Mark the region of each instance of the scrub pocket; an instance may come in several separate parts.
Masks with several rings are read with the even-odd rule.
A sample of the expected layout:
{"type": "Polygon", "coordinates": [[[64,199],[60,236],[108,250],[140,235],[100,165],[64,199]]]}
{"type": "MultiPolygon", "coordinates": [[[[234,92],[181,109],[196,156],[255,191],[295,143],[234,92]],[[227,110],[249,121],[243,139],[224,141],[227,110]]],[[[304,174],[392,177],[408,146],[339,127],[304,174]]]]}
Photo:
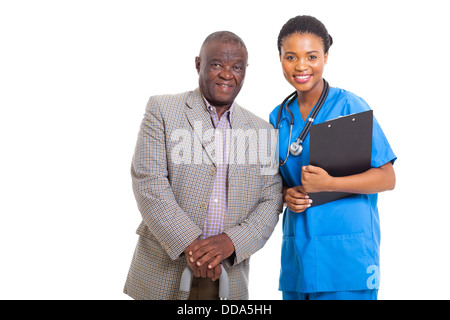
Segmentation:
{"type": "Polygon", "coordinates": [[[368,277],[367,268],[373,264],[373,258],[369,251],[372,239],[368,238],[364,233],[351,234],[315,237],[316,249],[316,275],[317,291],[336,291],[359,290],[367,290],[366,282],[368,277]]]}

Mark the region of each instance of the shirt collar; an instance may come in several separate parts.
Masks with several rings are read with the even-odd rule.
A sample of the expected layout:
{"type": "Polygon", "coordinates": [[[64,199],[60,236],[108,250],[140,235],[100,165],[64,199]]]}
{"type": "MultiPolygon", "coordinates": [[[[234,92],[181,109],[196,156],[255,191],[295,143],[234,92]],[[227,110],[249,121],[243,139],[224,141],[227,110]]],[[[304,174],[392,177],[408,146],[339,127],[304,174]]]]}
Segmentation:
{"type": "MultiPolygon", "coordinates": [[[[214,108],[202,94],[202,97],[204,101],[206,106],[206,110],[211,114],[211,112],[218,114],[216,113],[215,106],[214,108]]],[[[224,116],[225,114],[228,118],[229,121],[231,118],[232,112],[233,114],[234,106],[235,102],[233,101],[232,105],[230,107],[226,112],[225,110],[224,116]]]]}

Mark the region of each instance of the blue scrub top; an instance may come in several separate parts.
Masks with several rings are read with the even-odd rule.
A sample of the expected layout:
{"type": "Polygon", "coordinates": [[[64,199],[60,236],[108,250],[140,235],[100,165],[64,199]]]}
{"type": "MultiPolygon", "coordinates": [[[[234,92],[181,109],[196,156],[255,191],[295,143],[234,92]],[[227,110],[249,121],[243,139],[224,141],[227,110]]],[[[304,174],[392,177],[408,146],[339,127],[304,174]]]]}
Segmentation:
{"type": "MultiPolygon", "coordinates": [[[[286,207],[283,218],[283,234],[279,291],[313,292],[340,291],[378,289],[379,281],[379,261],[380,227],[377,205],[377,193],[368,195],[356,195],[307,209],[301,213],[295,213],[286,207]]],[[[345,90],[332,87],[324,104],[315,119],[314,125],[338,117],[370,110],[368,104],[361,98],[345,90]]],[[[290,116],[284,107],[280,121],[278,142],[280,162],[285,160],[288,145],[296,140],[306,123],[302,118],[297,100],[290,105],[295,121],[291,139],[289,143],[290,116]]],[[[309,165],[309,149],[310,143],[309,134],[303,143],[303,153],[299,156],[290,155],[286,164],[279,167],[286,186],[290,187],[301,185],[301,174],[302,166],[309,165]]],[[[396,158],[377,120],[374,117],[371,167],[380,167],[390,161],[394,162],[396,158]]],[[[280,105],[270,113],[270,122],[275,128],[280,105]]]]}

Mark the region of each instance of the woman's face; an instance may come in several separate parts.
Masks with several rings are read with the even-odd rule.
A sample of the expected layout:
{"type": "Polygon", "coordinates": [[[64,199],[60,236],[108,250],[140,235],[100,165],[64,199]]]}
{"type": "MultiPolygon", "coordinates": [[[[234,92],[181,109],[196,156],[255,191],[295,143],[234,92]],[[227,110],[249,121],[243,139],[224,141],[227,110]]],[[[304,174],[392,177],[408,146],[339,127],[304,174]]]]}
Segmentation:
{"type": "Polygon", "coordinates": [[[328,53],[324,54],[324,46],[321,38],[315,35],[307,33],[305,34],[293,33],[285,38],[282,43],[280,58],[284,75],[287,81],[299,92],[309,92],[314,89],[322,90],[322,74],[328,57],[328,53]]]}

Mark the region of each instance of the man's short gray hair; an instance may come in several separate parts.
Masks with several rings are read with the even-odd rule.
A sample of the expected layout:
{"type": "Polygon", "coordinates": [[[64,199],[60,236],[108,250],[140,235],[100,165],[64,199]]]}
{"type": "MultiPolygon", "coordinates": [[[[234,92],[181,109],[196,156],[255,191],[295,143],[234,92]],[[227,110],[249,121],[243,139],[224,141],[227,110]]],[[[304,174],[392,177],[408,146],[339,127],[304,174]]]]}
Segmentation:
{"type": "Polygon", "coordinates": [[[242,46],[247,52],[247,49],[245,45],[245,44],[241,38],[235,34],[229,31],[218,31],[209,35],[204,41],[201,48],[202,49],[207,46],[210,42],[215,41],[242,46]]]}

